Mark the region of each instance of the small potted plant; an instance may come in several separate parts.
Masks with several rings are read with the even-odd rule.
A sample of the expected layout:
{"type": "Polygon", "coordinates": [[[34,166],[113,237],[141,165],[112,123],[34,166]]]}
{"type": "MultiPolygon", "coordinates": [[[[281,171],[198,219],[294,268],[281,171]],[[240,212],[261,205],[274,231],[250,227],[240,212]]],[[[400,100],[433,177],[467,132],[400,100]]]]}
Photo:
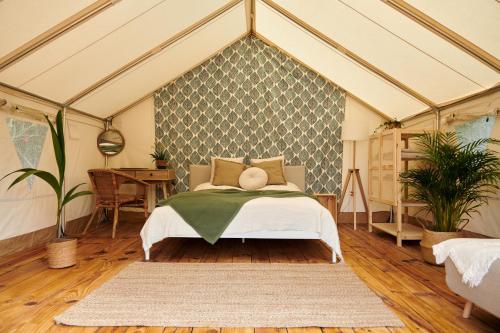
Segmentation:
{"type": "Polygon", "coordinates": [[[402,128],[402,124],[401,121],[400,121],[395,118],[394,119],[388,120],[377,127],[374,131],[374,133],[376,133],[380,130],[385,130],[397,128],[402,128]]]}
{"type": "Polygon", "coordinates": [[[157,147],[154,152],[155,153],[150,154],[150,155],[155,163],[157,169],[166,169],[168,165],[168,163],[167,159],[168,155],[166,150],[161,150],[157,147]]]}
{"type": "Polygon", "coordinates": [[[63,128],[62,111],[58,111],[56,118],[56,129],[46,115],[45,117],[50,129],[54,151],[58,169],[58,177],[46,171],[30,168],[19,169],[8,174],[1,179],[2,180],[8,176],[15,173],[22,173],[10,184],[9,189],[23,180],[31,176],[35,176],[43,180],[54,190],[57,200],[56,223],[56,238],[47,244],[48,263],[50,268],[63,268],[73,266],[76,262],[76,256],[77,240],[73,238],[66,238],[64,231],[64,221],[62,221],[61,216],[64,206],[74,199],[81,196],[93,194],[89,191],[81,191],[77,192],[78,187],[85,183],[78,184],[64,194],[65,169],[66,163],[64,129],[63,128]]]}
{"type": "Polygon", "coordinates": [[[472,217],[482,205],[487,203],[489,198],[500,188],[500,159],[495,152],[486,148],[486,143],[498,143],[498,141],[490,139],[480,139],[467,144],[461,143],[453,132],[437,132],[433,133],[425,133],[417,138],[418,149],[422,155],[423,163],[419,168],[412,169],[400,175],[404,186],[408,186],[411,191],[409,198],[426,204],[425,211],[433,217],[432,221],[424,225],[423,239],[420,244],[424,260],[429,263],[436,264],[432,250],[432,246],[447,239],[464,237],[462,231],[472,217]]]}

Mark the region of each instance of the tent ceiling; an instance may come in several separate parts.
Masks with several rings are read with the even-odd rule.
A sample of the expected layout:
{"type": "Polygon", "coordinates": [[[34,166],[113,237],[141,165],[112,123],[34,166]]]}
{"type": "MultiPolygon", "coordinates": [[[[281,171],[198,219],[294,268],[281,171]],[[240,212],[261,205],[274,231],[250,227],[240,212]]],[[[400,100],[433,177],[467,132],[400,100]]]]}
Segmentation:
{"type": "Polygon", "coordinates": [[[407,2],[427,15],[431,17],[458,34],[471,41],[498,59],[500,56],[500,29],[499,25],[500,15],[500,6],[497,0],[483,0],[479,1],[461,0],[442,0],[438,1],[432,0],[407,0],[407,2]]]}
{"type": "Polygon", "coordinates": [[[453,1],[409,0],[317,0],[313,2],[297,0],[150,0],[144,1],[112,0],[2,0],[0,4],[0,82],[67,104],[99,117],[108,117],[197,65],[246,33],[252,32],[286,52],[386,115],[399,118],[416,114],[429,108],[491,88],[499,83],[498,58],[500,51],[500,4],[494,0],[483,0],[472,5],[468,0],[453,1]],[[397,8],[393,3],[419,11],[459,35],[481,55],[489,56],[489,65],[470,52],[444,38],[397,8]],[[19,13],[23,14],[22,21],[30,24],[19,25],[19,13]]]}

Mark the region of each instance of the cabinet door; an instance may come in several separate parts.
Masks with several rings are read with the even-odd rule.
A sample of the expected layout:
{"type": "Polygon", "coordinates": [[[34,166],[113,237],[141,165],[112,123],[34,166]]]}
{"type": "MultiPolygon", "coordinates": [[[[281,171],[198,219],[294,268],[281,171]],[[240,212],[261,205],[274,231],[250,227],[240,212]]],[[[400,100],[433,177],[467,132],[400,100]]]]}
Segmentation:
{"type": "Polygon", "coordinates": [[[381,199],[382,201],[395,204],[395,196],[394,185],[396,181],[395,173],[396,171],[396,152],[395,148],[396,144],[395,131],[391,131],[382,133],[381,138],[380,157],[380,166],[381,172],[380,179],[381,199]]]}
{"type": "Polygon", "coordinates": [[[376,200],[380,200],[380,135],[378,135],[369,137],[369,150],[368,177],[369,175],[368,184],[368,193],[369,199],[376,200]]]}

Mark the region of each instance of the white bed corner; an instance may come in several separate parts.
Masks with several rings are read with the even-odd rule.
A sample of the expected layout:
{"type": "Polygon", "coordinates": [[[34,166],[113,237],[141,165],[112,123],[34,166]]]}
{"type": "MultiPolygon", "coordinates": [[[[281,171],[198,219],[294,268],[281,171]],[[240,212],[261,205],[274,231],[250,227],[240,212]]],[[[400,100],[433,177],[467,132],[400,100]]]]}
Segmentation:
{"type": "MultiPolygon", "coordinates": [[[[332,263],[337,262],[337,258],[343,261],[337,228],[334,220],[330,212],[314,199],[305,197],[285,198],[276,198],[264,197],[249,201],[242,207],[220,238],[291,239],[319,239],[326,243],[332,250],[332,263]]],[[[153,244],[170,237],[196,238],[200,237],[192,227],[184,221],[180,215],[170,206],[164,206],[155,208],[143,227],[140,234],[142,238],[146,261],[150,259],[150,250],[153,244]]],[[[199,190],[213,187],[206,182],[207,170],[203,167],[208,167],[208,177],[210,173],[210,166],[194,166],[199,169],[203,168],[202,176],[194,169],[195,175],[191,174],[190,186],[199,190]]],[[[304,184],[298,179],[299,186],[291,182],[287,185],[267,189],[302,191],[304,184]]],[[[292,177],[286,179],[293,180],[301,173],[304,178],[304,169],[300,170],[295,167],[292,177]]]]}

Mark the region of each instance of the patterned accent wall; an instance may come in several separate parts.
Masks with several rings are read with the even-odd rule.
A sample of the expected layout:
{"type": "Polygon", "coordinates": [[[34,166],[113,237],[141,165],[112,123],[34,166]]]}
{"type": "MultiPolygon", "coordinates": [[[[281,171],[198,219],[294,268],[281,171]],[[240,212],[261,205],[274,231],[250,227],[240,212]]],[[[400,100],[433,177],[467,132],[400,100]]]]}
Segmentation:
{"type": "Polygon", "coordinates": [[[244,37],[201,65],[155,92],[156,143],[159,148],[167,150],[178,177],[177,191],[188,190],[188,172],[190,164],[208,164],[211,156],[244,156],[248,158],[263,158],[284,154],[288,165],[306,165],[306,184],[308,192],[330,192],[339,193],[342,180],[342,160],[341,123],[344,117],[345,91],[339,88],[271,46],[254,37],[244,37]]]}

